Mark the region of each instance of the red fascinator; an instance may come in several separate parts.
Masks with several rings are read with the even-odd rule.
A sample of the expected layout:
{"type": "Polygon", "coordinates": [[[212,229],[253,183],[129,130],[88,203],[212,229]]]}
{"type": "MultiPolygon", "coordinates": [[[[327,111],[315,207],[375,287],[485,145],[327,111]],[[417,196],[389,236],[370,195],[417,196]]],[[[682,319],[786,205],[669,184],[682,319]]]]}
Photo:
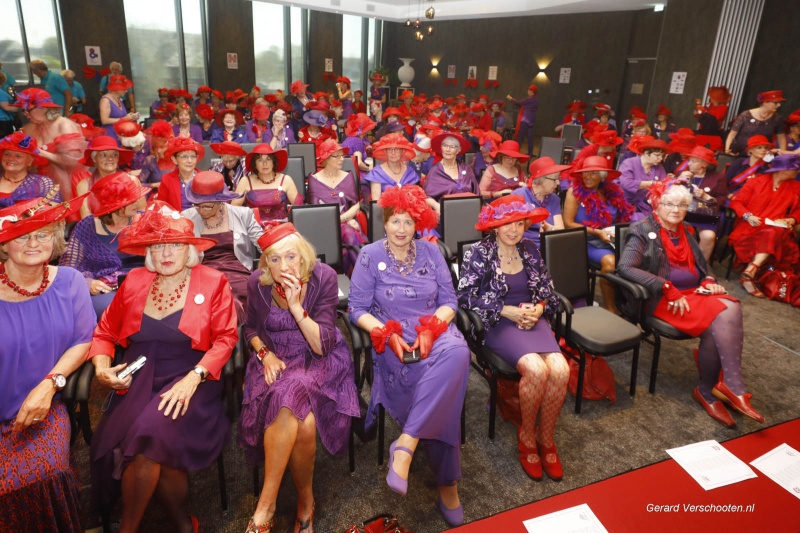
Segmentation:
{"type": "Polygon", "coordinates": [[[421,231],[433,229],[438,225],[439,216],[426,202],[427,195],[419,186],[413,185],[408,186],[389,188],[383,193],[378,201],[379,206],[385,209],[389,207],[393,208],[395,213],[401,212],[405,212],[415,221],[416,231],[421,231]]]}

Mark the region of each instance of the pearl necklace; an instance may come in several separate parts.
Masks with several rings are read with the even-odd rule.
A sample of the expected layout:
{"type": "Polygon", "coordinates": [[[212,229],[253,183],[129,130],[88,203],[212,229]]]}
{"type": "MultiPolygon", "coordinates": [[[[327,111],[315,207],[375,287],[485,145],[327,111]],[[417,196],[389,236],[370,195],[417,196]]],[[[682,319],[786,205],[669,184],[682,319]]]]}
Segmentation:
{"type": "Polygon", "coordinates": [[[49,284],[49,270],[47,264],[44,263],[42,281],[39,287],[33,291],[28,291],[20,287],[7,276],[5,264],[4,262],[0,264],[0,282],[10,288],[15,292],[26,297],[35,297],[40,295],[45,291],[49,284]]]}

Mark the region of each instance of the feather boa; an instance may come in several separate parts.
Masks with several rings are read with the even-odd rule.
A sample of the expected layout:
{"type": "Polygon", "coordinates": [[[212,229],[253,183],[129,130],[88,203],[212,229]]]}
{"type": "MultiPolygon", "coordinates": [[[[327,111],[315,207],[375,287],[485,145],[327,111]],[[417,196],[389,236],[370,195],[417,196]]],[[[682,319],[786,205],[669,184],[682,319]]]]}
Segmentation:
{"type": "Polygon", "coordinates": [[[596,229],[604,228],[616,223],[623,223],[629,221],[634,211],[633,207],[625,200],[622,190],[616,183],[605,181],[601,182],[597,190],[586,189],[580,174],[571,177],[573,194],[585,209],[587,218],[583,225],[596,229]],[[616,207],[617,213],[616,219],[612,219],[611,213],[606,204],[616,207]],[[599,196],[600,190],[605,194],[605,201],[599,196]]]}

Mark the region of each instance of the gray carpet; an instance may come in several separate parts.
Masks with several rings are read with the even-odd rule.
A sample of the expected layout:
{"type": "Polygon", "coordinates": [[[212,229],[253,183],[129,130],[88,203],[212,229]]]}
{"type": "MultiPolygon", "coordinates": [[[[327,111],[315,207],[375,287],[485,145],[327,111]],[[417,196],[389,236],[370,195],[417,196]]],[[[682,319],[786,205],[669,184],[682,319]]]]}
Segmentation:
{"type": "MultiPolygon", "coordinates": [[[[733,295],[744,299],[745,338],[743,372],[755,406],[768,420],[763,426],[736,414],[737,428],[727,429],[710,418],[690,397],[698,377],[691,354],[698,341],[663,342],[656,394],[648,394],[651,347],[642,348],[635,398],[629,396],[630,353],[608,358],[617,378],[617,403],[584,401],[581,415],[574,414],[574,398],[568,395],[556,428],[556,441],[565,472],[563,482],[529,480],[517,461],[515,428],[498,416],[495,440],[488,440],[487,384],[473,369],[471,373],[467,393],[466,443],[462,451],[463,478],[459,486],[466,520],[472,521],[666,459],[665,449],[709,439],[723,441],[799,417],[800,407],[794,394],[800,369],[800,311],[785,304],[748,297],[735,281],[723,283],[733,295]]],[[[364,443],[356,441],[356,473],[349,474],[347,456],[331,457],[319,444],[314,482],[316,502],[316,533],[342,532],[351,523],[385,512],[399,515],[402,524],[418,533],[438,532],[448,527],[436,509],[435,482],[422,446],[412,462],[408,495],[402,498],[389,490],[385,485],[386,465],[377,465],[376,440],[364,443]]],[[[221,511],[216,466],[191,475],[191,512],[199,518],[201,532],[243,532],[257,500],[252,491],[252,471],[246,466],[243,453],[232,442],[225,451],[226,481],[230,502],[228,512],[221,511]]],[[[275,532],[292,531],[296,502],[296,493],[287,471],[279,497],[275,532]]],[[[153,503],[141,531],[171,531],[161,510],[153,503]]],[[[74,446],[74,457],[84,485],[88,483],[87,446],[81,441],[74,446]]],[[[386,446],[400,434],[397,426],[387,417],[386,446]]],[[[86,527],[98,526],[98,518],[86,516],[86,527]]],[[[88,486],[83,488],[84,503],[88,503],[88,486]]],[[[715,270],[721,278],[725,271],[718,265],[715,270]]],[[[94,426],[99,413],[92,413],[94,426]]],[[[100,389],[93,399],[99,403],[100,389]]]]}

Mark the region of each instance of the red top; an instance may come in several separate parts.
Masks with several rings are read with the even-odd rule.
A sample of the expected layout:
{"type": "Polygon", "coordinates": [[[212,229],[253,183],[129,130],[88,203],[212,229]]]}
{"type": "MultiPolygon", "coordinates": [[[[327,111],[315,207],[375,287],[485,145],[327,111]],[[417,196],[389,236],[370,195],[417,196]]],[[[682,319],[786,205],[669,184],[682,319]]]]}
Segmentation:
{"type": "Polygon", "coordinates": [[[181,187],[181,180],[178,168],[162,176],[162,180],[158,189],[157,199],[165,202],[171,206],[175,210],[179,212],[183,210],[182,204],[181,187]]]}
{"type": "Polygon", "coordinates": [[[730,207],[737,213],[738,217],[735,228],[731,235],[732,241],[756,230],[740,217],[749,212],[762,219],[762,224],[766,218],[777,219],[791,217],[800,223],[800,182],[794,180],[784,181],[780,184],[777,190],[773,191],[773,178],[771,174],[762,174],[748,180],[732,201],[730,207]]]}

